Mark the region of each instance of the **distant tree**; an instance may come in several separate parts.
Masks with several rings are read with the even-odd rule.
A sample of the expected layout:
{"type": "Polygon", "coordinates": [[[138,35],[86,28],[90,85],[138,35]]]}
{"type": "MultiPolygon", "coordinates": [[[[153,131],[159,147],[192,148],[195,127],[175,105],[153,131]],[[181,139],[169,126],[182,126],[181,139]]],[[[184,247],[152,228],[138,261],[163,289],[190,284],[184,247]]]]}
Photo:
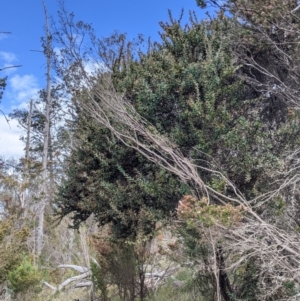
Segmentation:
{"type": "Polygon", "coordinates": [[[6,78],[0,78],[0,98],[1,100],[3,93],[4,88],[5,90],[6,84],[6,79],[8,78],[4,77],[6,78]]]}

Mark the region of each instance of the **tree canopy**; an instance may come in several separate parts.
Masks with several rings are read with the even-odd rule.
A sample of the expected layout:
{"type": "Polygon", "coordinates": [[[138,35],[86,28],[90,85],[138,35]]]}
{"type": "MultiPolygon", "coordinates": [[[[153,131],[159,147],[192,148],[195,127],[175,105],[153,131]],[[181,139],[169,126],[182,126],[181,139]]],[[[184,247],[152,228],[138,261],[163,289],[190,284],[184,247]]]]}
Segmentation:
{"type": "MultiPolygon", "coordinates": [[[[8,278],[16,293],[23,283],[15,280],[26,270],[29,283],[37,284],[35,261],[63,253],[50,248],[46,251],[42,243],[35,249],[35,242],[44,241],[44,221],[51,224],[53,211],[60,221],[68,220],[74,229],[90,228],[79,237],[86,267],[67,264],[83,274],[68,279],[58,286],[46,285],[57,293],[74,280],[91,278],[93,285],[103,300],[113,299],[115,287],[121,300],[144,300],[150,296],[150,288],[158,288],[145,277],[165,278],[170,266],[163,273],[154,271],[155,259],[161,264],[167,253],[173,264],[181,263],[180,270],[193,273],[186,282],[185,290],[193,291],[193,298],[212,301],[261,300],[270,301],[277,300],[296,301],[300,293],[300,238],[299,148],[300,136],[299,60],[300,10],[297,1],[276,0],[263,1],[227,0],[196,1],[200,8],[213,4],[218,12],[198,21],[196,12],[190,12],[188,24],[183,24],[182,15],[176,20],[169,10],[169,20],[161,23],[160,39],[156,41],[147,40],[141,35],[130,41],[125,34],[116,32],[106,38],[99,38],[90,24],[75,19],[62,5],[58,13],[59,19],[43,41],[47,58],[48,91],[42,90],[38,100],[31,101],[29,110],[16,110],[11,114],[26,131],[26,157],[11,175],[8,165],[2,166],[1,187],[5,196],[4,213],[9,216],[0,220],[3,230],[0,236],[0,250],[4,255],[7,241],[16,240],[11,246],[14,257],[7,256],[1,282],[8,278]],[[59,85],[50,84],[50,62],[61,80],[59,85]],[[22,261],[17,251],[25,249],[25,240],[33,255],[22,261]],[[18,240],[19,231],[7,231],[11,223],[27,232],[18,240]],[[162,232],[171,230],[174,236],[163,245],[162,232]],[[26,224],[25,217],[39,216],[37,228],[34,222],[26,224]],[[20,199],[22,210],[15,210],[15,202],[20,199]],[[38,104],[45,104],[46,110],[40,110],[38,104]],[[51,51],[51,45],[58,46],[56,51],[51,51]]],[[[79,240],[73,232],[66,232],[61,249],[70,250],[79,240]]],[[[0,99],[6,80],[0,79],[0,99]]],[[[77,257],[77,253],[64,258],[65,263],[77,257]]],[[[92,282],[86,281],[75,285],[90,286],[92,282]]]]}
{"type": "MultiPolygon", "coordinates": [[[[147,51],[142,51],[143,40],[128,41],[125,34],[116,34],[104,40],[97,39],[91,27],[83,23],[73,23],[73,16],[65,17],[75,33],[87,33],[93,46],[83,53],[65,35],[58,33],[57,40],[74,53],[63,51],[62,64],[69,63],[69,70],[57,69],[66,80],[66,85],[71,91],[77,86],[73,99],[78,111],[78,119],[74,124],[77,134],[78,147],[72,152],[69,162],[68,177],[61,187],[57,201],[58,210],[62,216],[72,213],[75,228],[92,214],[100,225],[112,225],[112,234],[117,238],[136,239],[138,233],[151,234],[155,229],[156,221],[164,217],[173,217],[177,209],[182,211],[181,219],[186,222],[187,228],[181,233],[194,248],[201,242],[199,254],[206,267],[214,251],[215,264],[221,269],[212,282],[212,295],[219,292],[222,300],[276,298],[290,293],[283,283],[291,280],[288,257],[270,273],[263,265],[271,243],[272,256],[279,256],[277,243],[289,245],[291,254],[296,254],[296,229],[300,219],[293,212],[298,212],[297,202],[289,203],[299,195],[289,188],[297,183],[294,172],[284,172],[291,167],[295,171],[298,167],[294,163],[298,155],[299,134],[298,91],[298,49],[295,38],[298,33],[296,23],[298,11],[294,2],[284,7],[285,1],[272,1],[263,6],[260,2],[234,1],[221,2],[210,1],[221,8],[217,16],[199,22],[191,12],[189,25],[183,25],[170,14],[170,22],[161,23],[160,41],[153,43],[149,41],[147,51]],[[261,291],[266,279],[280,271],[285,274],[280,287],[268,285],[274,289],[272,294],[254,294],[254,290],[261,291]],[[231,252],[236,252],[244,269],[240,274],[235,270],[224,272],[224,265],[236,265],[230,260],[231,252]],[[103,66],[90,75],[85,70],[84,63],[99,54],[97,66],[103,66]],[[252,279],[253,285],[251,289],[245,285],[246,279],[252,279]],[[263,249],[251,264],[250,257],[263,249]],[[287,231],[293,236],[282,236],[287,231]],[[291,218],[293,226],[285,221],[291,218]],[[236,282],[237,289],[231,285],[236,282]]],[[[206,6],[201,0],[198,6],[206,6]]]]}

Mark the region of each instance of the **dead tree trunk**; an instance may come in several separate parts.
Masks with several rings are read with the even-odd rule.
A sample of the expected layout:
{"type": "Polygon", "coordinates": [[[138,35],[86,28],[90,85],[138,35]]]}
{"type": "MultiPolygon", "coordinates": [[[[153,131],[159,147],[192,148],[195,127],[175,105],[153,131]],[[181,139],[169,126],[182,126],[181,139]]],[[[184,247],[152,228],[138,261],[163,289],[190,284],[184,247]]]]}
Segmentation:
{"type": "Polygon", "coordinates": [[[32,116],[32,110],[33,102],[34,101],[30,100],[29,105],[29,111],[27,123],[27,129],[26,142],[25,155],[25,159],[23,173],[24,174],[22,184],[22,188],[20,196],[20,204],[22,209],[26,208],[25,207],[25,200],[26,184],[28,179],[28,175],[29,161],[29,154],[31,130],[32,116]]]}
{"type": "Polygon", "coordinates": [[[44,10],[45,16],[45,22],[46,38],[44,46],[44,51],[47,61],[47,70],[46,74],[47,82],[46,97],[45,114],[44,137],[43,149],[42,166],[42,178],[41,191],[41,199],[39,211],[38,216],[37,243],[37,256],[40,256],[43,247],[44,235],[44,220],[45,210],[47,203],[47,175],[48,153],[49,136],[50,126],[50,111],[52,99],[51,98],[51,36],[49,28],[47,11],[44,1],[43,3],[44,10]]]}

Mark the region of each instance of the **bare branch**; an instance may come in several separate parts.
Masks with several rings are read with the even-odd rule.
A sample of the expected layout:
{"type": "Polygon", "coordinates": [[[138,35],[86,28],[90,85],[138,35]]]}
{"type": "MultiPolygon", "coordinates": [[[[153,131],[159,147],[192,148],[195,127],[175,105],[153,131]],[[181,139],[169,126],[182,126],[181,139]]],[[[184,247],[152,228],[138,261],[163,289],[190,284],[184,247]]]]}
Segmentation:
{"type": "Polygon", "coordinates": [[[59,264],[58,268],[70,268],[81,273],[87,273],[89,270],[85,267],[80,266],[76,265],[64,264],[60,265],[59,264]]]}
{"type": "Polygon", "coordinates": [[[10,66],[2,68],[0,70],[1,71],[12,68],[18,68],[23,66],[21,65],[16,65],[14,66],[10,66]]]}

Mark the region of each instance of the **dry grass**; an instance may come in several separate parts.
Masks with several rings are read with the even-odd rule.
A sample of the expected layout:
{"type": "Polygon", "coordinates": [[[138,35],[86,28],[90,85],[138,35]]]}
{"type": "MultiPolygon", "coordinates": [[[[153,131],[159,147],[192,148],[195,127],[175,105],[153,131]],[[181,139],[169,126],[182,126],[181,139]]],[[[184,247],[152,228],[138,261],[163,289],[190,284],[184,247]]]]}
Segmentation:
{"type": "MultiPolygon", "coordinates": [[[[53,294],[51,290],[50,290],[46,288],[39,293],[27,292],[26,294],[18,296],[17,301],[42,301],[40,300],[47,301],[72,301],[76,300],[83,301],[89,301],[89,294],[88,290],[84,289],[76,289],[62,292],[55,294],[53,294]]],[[[8,296],[3,300],[8,301],[14,301],[17,299],[13,299],[9,296],[8,296]]]]}

